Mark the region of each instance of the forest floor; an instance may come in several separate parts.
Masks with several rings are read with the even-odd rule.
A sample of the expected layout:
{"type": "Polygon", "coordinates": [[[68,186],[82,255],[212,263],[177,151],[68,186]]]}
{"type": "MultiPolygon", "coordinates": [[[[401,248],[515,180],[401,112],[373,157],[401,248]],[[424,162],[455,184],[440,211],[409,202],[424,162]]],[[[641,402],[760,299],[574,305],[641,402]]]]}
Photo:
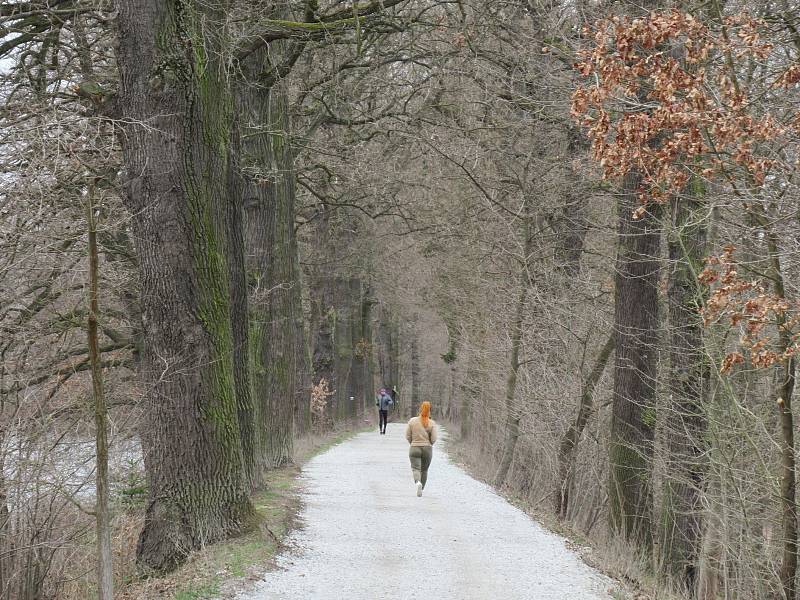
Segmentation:
{"type": "Polygon", "coordinates": [[[122,600],[192,600],[230,598],[262,577],[265,571],[276,568],[275,557],[284,548],[283,541],[296,524],[297,516],[301,508],[302,483],[299,478],[302,465],[316,455],[356,435],[359,431],[343,430],[319,436],[312,435],[295,441],[295,463],[270,472],[264,490],[254,494],[252,500],[259,516],[260,526],[237,537],[210,546],[193,554],[187,562],[168,576],[129,581],[116,595],[122,600]]]}
{"type": "Polygon", "coordinates": [[[338,600],[343,597],[359,600],[407,600],[434,598],[441,600],[531,599],[544,600],[606,600],[616,596],[614,583],[581,560],[565,539],[546,530],[488,487],[470,476],[448,459],[446,438],[436,446],[428,484],[422,498],[417,498],[411,476],[402,424],[392,422],[385,437],[374,431],[364,432],[309,461],[301,472],[303,509],[299,517],[302,525],[288,536],[285,550],[275,559],[276,569],[267,573],[254,589],[242,593],[239,600],[338,600]]]}

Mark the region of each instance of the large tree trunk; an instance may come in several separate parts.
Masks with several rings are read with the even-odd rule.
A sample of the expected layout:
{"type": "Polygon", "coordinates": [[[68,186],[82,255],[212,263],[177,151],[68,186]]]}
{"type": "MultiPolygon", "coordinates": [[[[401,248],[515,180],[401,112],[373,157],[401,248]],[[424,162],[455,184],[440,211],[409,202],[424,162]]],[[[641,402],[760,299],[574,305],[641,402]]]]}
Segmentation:
{"type": "Polygon", "coordinates": [[[569,507],[570,493],[574,468],[574,453],[583,431],[593,411],[594,392],[614,348],[614,336],[612,333],[602,348],[594,366],[583,384],[577,414],[575,420],[567,430],[562,438],[559,450],[559,476],[555,496],[555,511],[558,519],[566,519],[569,507]]]}
{"type": "Polygon", "coordinates": [[[660,239],[661,234],[657,212],[658,207],[654,205],[640,219],[633,218],[633,212],[637,207],[640,176],[629,173],[623,183],[624,191],[618,206],[618,236],[619,242],[615,282],[615,359],[612,422],[609,446],[610,464],[609,497],[611,528],[627,538],[637,541],[642,549],[650,551],[652,536],[652,502],[651,469],[655,421],[655,384],[657,372],[658,312],[658,279],[660,239]]]}
{"type": "Polygon", "coordinates": [[[250,355],[249,309],[244,237],[243,199],[247,189],[241,174],[239,159],[241,149],[239,121],[236,117],[232,130],[229,172],[229,196],[226,206],[228,211],[226,216],[228,245],[227,260],[230,281],[231,325],[233,345],[233,371],[243,458],[243,468],[246,480],[251,489],[259,488],[263,483],[263,471],[257,462],[258,450],[263,446],[263,431],[256,423],[256,408],[252,392],[252,367],[250,355]]]}
{"type": "Polygon", "coordinates": [[[664,420],[668,462],[662,497],[661,536],[662,559],[665,567],[689,593],[693,593],[697,578],[702,532],[702,517],[701,497],[703,485],[703,457],[706,422],[704,401],[708,379],[708,369],[704,354],[701,317],[699,311],[702,300],[697,279],[705,255],[706,229],[700,210],[703,205],[689,197],[673,198],[673,218],[674,228],[669,241],[670,268],[668,292],[670,336],[670,375],[669,380],[670,402],[664,420]]]}
{"type": "Polygon", "coordinates": [[[220,10],[200,2],[168,0],[127,0],[118,3],[120,88],[119,100],[126,135],[122,136],[127,177],[126,202],[130,210],[140,266],[144,340],[142,370],[145,391],[141,435],[150,494],[137,554],[140,564],[159,571],[173,568],[193,550],[237,531],[252,513],[244,473],[233,376],[231,318],[226,257],[226,190],[231,119],[231,100],[219,50],[220,10]]]}
{"type": "Polygon", "coordinates": [[[245,222],[248,269],[251,279],[250,299],[251,346],[253,350],[254,396],[258,404],[263,438],[259,459],[261,468],[273,468],[287,463],[292,457],[293,422],[298,378],[298,351],[301,341],[297,339],[297,321],[301,314],[297,248],[294,230],[295,184],[285,93],[277,88],[266,90],[249,86],[239,94],[243,129],[249,139],[242,147],[251,162],[242,166],[248,175],[248,193],[245,197],[245,222]]]}

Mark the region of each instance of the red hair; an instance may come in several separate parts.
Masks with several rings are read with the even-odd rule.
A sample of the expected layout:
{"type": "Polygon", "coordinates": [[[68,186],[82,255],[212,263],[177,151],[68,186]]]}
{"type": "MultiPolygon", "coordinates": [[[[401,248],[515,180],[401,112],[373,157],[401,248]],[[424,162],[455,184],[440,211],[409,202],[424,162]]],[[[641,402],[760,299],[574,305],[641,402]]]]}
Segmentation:
{"type": "Polygon", "coordinates": [[[431,405],[429,401],[424,401],[421,405],[420,409],[419,418],[422,425],[426,428],[429,426],[430,419],[429,418],[430,413],[431,405]]]}

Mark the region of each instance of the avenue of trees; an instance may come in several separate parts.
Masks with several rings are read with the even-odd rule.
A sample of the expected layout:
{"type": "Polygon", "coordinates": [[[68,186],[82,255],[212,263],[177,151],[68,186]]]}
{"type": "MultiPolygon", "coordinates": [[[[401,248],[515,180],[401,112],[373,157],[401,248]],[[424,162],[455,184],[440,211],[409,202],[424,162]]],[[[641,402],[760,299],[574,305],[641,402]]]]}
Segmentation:
{"type": "Polygon", "coordinates": [[[798,533],[793,401],[800,320],[800,119],[800,8],[792,0],[684,2],[516,0],[38,0],[0,2],[0,141],[0,598],[110,597],[135,572],[144,576],[174,570],[195,550],[246,530],[254,519],[250,493],[263,488],[269,471],[293,462],[295,440],[371,419],[375,387],[397,385],[400,401],[394,419],[406,418],[427,398],[450,433],[452,448],[484,478],[548,521],[589,542],[603,567],[655,597],[797,600],[798,533]]]}

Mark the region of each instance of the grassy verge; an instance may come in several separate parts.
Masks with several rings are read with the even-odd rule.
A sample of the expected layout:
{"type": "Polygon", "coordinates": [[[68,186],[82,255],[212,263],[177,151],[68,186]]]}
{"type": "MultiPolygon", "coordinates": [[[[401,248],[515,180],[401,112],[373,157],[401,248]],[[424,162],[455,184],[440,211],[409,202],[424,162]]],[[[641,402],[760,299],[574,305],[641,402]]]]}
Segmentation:
{"type": "Polygon", "coordinates": [[[193,554],[187,562],[177,570],[164,577],[132,580],[116,593],[121,600],[195,600],[217,598],[230,598],[251,582],[257,581],[267,571],[274,567],[274,559],[281,549],[286,535],[294,528],[301,505],[300,496],[302,485],[298,478],[302,465],[315,456],[352,437],[362,430],[344,430],[322,435],[308,436],[295,441],[295,464],[269,472],[265,489],[254,494],[252,499],[258,515],[257,525],[241,536],[215,544],[193,554]]]}

